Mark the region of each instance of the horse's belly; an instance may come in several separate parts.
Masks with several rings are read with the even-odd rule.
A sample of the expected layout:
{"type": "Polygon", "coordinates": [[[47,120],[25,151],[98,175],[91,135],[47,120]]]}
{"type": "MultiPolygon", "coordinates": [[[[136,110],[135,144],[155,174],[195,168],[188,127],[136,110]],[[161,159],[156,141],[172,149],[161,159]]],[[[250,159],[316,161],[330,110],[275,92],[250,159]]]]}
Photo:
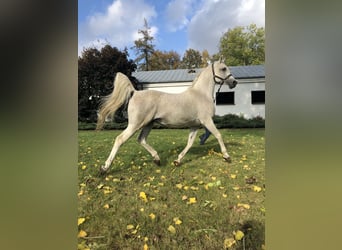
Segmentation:
{"type": "Polygon", "coordinates": [[[156,119],[155,121],[164,126],[172,128],[192,127],[199,127],[201,124],[199,120],[198,119],[190,120],[182,120],[164,119],[156,119]]]}

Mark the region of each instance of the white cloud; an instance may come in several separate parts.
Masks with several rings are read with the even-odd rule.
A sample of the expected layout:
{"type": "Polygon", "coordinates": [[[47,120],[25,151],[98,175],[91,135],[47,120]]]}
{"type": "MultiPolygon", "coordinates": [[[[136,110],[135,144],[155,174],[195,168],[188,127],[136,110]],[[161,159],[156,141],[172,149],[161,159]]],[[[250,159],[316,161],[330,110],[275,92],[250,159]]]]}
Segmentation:
{"type": "Polygon", "coordinates": [[[238,22],[242,25],[250,25],[248,24],[254,23],[259,27],[263,26],[264,28],[265,24],[265,0],[242,0],[241,4],[238,10],[237,9],[238,15],[238,22]]]}
{"type": "MultiPolygon", "coordinates": [[[[101,49],[105,43],[109,42],[113,46],[122,49],[126,46],[133,45],[134,40],[138,39],[138,30],[143,28],[144,18],[148,21],[157,16],[157,14],[153,6],[148,5],[142,0],[132,0],[128,1],[122,0],[114,0],[112,4],[108,7],[104,13],[95,13],[88,17],[85,23],[80,24],[81,34],[79,38],[79,55],[84,47],[94,46],[101,49]]],[[[157,27],[151,27],[152,35],[156,35],[158,31],[157,27]]]]}
{"type": "Polygon", "coordinates": [[[210,54],[217,53],[218,51],[219,39],[229,28],[233,28],[237,26],[246,26],[254,22],[259,27],[265,27],[265,0],[206,0],[203,4],[197,11],[190,21],[188,27],[188,48],[192,48],[200,51],[207,49],[210,54]]]}
{"type": "Polygon", "coordinates": [[[155,23],[155,26],[151,26],[151,34],[155,39],[157,47],[160,39],[164,39],[159,35],[171,32],[186,32],[188,37],[188,43],[187,48],[192,48],[200,51],[207,49],[211,55],[218,52],[219,39],[229,28],[233,28],[237,26],[244,26],[254,23],[259,27],[265,26],[265,0],[171,0],[165,5],[158,5],[154,6],[148,1],[150,4],[145,3],[146,0],[113,0],[112,4],[109,5],[105,11],[94,13],[88,16],[85,22],[79,24],[79,55],[83,48],[93,46],[100,49],[106,42],[122,50],[126,45],[129,49],[139,37],[138,30],[143,28],[144,18],[146,18],[149,24],[155,23]],[[157,6],[163,6],[165,9],[158,9],[159,19],[157,21],[157,6]],[[160,29],[158,31],[157,24],[160,29]]]}
{"type": "Polygon", "coordinates": [[[192,12],[193,0],[173,0],[168,3],[165,14],[165,18],[167,23],[167,28],[171,31],[173,32],[183,28],[189,23],[188,15],[192,12]]]}

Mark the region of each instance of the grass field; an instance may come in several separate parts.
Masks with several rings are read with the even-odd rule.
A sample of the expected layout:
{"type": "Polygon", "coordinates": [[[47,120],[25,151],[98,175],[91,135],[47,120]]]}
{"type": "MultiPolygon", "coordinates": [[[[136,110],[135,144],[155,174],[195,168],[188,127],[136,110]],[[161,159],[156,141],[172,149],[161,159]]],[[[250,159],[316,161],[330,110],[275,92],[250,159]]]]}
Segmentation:
{"type": "MultiPolygon", "coordinates": [[[[224,162],[216,139],[212,135],[203,146],[197,139],[180,166],[176,168],[172,163],[186,145],[189,130],[163,129],[151,131],[148,142],[158,151],[162,166],[156,166],[147,151],[137,143],[136,135],[122,146],[108,173],[103,176],[99,175],[99,168],[109,154],[115,138],[121,131],[116,130],[99,132],[91,131],[79,131],[79,158],[78,167],[79,179],[78,208],[78,249],[250,249],[264,249],[265,235],[264,221],[265,217],[265,146],[264,129],[224,129],[220,130],[232,160],[229,164],[224,162]]],[[[200,129],[198,136],[205,131],[200,129]]]]}

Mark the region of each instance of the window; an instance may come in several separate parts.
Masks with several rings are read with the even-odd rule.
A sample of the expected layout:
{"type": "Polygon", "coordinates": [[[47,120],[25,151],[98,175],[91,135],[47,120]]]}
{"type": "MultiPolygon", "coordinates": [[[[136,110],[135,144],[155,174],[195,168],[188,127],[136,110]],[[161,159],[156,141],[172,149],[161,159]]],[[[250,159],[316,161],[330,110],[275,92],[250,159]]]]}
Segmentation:
{"type": "Polygon", "coordinates": [[[234,105],[235,103],[235,93],[233,92],[218,92],[220,93],[216,93],[216,104],[219,105],[234,105]]]}
{"type": "Polygon", "coordinates": [[[265,91],[263,90],[261,91],[251,91],[251,103],[254,104],[265,104],[265,91]]]}

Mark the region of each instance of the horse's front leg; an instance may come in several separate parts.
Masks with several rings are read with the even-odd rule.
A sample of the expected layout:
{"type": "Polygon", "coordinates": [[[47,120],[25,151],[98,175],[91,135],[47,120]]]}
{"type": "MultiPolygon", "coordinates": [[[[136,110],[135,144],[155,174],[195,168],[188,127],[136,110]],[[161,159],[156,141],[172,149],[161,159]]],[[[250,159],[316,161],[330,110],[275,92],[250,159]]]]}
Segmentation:
{"type": "Polygon", "coordinates": [[[218,141],[220,146],[223,157],[227,162],[231,162],[231,159],[224,144],[221,134],[216,127],[212,120],[208,120],[210,121],[203,122],[203,124],[213,135],[218,141]]]}
{"type": "Polygon", "coordinates": [[[174,164],[177,166],[179,166],[181,162],[182,159],[191,147],[192,146],[197,134],[197,129],[191,129],[189,135],[187,144],[183,151],[178,155],[178,159],[174,161],[174,164]]]}

